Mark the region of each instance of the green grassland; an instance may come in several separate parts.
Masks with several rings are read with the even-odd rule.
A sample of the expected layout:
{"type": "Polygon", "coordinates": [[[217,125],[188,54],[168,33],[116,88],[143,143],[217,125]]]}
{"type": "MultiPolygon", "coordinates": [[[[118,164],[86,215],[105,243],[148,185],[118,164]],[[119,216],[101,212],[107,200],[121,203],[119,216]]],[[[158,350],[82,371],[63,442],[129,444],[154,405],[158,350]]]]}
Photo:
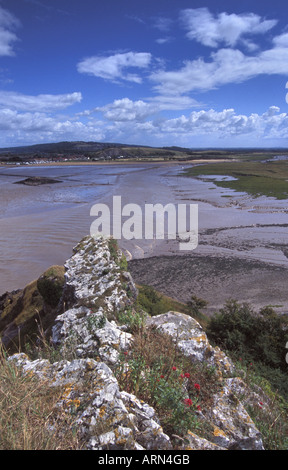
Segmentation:
{"type": "Polygon", "coordinates": [[[213,183],[218,186],[242,192],[246,192],[254,197],[257,197],[262,195],[279,199],[288,199],[288,161],[260,161],[257,160],[251,161],[244,159],[241,161],[231,161],[215,163],[202,164],[185,170],[183,175],[193,177],[204,177],[210,175],[221,175],[236,178],[235,180],[223,180],[219,181],[213,180],[213,183]]]}

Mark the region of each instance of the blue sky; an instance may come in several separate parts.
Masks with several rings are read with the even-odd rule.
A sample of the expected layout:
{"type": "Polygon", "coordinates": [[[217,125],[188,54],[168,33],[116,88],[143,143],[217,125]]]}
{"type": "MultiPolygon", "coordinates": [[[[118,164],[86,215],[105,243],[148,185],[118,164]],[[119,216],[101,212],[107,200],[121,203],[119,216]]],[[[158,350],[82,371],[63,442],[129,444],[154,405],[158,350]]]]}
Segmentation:
{"type": "Polygon", "coordinates": [[[187,147],[288,147],[288,104],[286,100],[288,76],[288,8],[282,0],[262,1],[131,0],[0,0],[0,147],[5,147],[68,140],[100,141],[159,146],[177,145],[187,147]]]}

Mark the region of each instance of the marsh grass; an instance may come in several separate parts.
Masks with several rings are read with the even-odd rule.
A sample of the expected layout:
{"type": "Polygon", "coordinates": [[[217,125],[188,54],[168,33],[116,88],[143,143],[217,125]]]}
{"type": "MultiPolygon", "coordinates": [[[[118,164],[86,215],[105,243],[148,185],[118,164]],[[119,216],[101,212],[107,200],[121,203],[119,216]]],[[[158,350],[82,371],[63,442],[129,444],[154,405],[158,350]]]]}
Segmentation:
{"type": "Polygon", "coordinates": [[[237,161],[235,162],[220,162],[216,164],[207,164],[196,166],[185,171],[182,175],[195,177],[209,175],[217,175],[230,176],[237,179],[230,181],[226,180],[220,181],[213,180],[214,184],[220,187],[227,188],[242,192],[246,192],[254,197],[262,196],[273,197],[277,199],[288,199],[288,161],[265,162],[257,161],[237,161]]]}

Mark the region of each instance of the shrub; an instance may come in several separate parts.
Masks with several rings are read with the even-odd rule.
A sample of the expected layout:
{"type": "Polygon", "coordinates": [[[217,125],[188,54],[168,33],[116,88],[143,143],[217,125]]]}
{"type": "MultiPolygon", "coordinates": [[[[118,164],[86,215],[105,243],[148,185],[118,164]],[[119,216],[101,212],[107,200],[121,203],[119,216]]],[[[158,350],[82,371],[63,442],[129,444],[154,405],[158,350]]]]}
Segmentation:
{"type": "Polygon", "coordinates": [[[53,266],[46,271],[37,281],[37,288],[46,303],[52,307],[55,308],[58,304],[62,295],[64,283],[64,268],[59,266],[53,266]]]}
{"type": "Polygon", "coordinates": [[[187,302],[187,304],[188,310],[190,315],[196,318],[200,318],[203,319],[204,317],[202,313],[201,314],[201,309],[207,306],[208,302],[203,299],[199,298],[195,295],[192,295],[190,301],[187,302]]]}
{"type": "Polygon", "coordinates": [[[276,314],[271,307],[262,308],[258,314],[247,304],[240,304],[233,300],[229,300],[219,312],[212,317],[207,327],[207,334],[211,341],[213,341],[219,346],[227,351],[232,358],[237,359],[240,357],[247,363],[252,363],[262,376],[268,379],[279,392],[288,398],[288,385],[287,376],[288,366],[285,360],[285,347],[288,340],[288,328],[287,317],[276,314]]]}
{"type": "Polygon", "coordinates": [[[152,286],[144,285],[139,288],[138,300],[138,304],[149,314],[153,316],[161,314],[167,312],[169,309],[169,305],[162,295],[160,295],[152,286]]]}

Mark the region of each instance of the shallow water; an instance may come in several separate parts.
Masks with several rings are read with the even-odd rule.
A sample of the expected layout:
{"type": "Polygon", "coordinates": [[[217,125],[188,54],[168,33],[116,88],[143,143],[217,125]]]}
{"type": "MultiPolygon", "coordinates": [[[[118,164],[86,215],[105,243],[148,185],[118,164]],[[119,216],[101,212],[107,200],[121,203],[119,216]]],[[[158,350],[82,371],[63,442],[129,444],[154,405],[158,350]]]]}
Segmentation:
{"type": "MultiPolygon", "coordinates": [[[[288,212],[288,201],[278,201],[266,198],[251,199],[244,193],[239,193],[217,187],[213,182],[179,176],[183,165],[175,164],[142,164],[128,165],[111,164],[105,165],[18,167],[12,168],[0,167],[0,293],[23,287],[38,276],[52,264],[63,264],[72,253],[72,249],[79,240],[90,233],[90,227],[94,218],[90,214],[91,207],[98,202],[107,204],[112,209],[113,195],[121,196],[123,204],[134,203],[144,208],[145,203],[199,204],[199,245],[194,252],[201,254],[246,257],[264,260],[269,263],[286,265],[285,246],[287,242],[288,212]],[[38,186],[28,186],[12,184],[30,176],[47,176],[61,179],[61,183],[38,186]]],[[[119,242],[129,257],[135,258],[153,256],[160,254],[180,254],[178,240],[127,240],[123,239],[119,242]]],[[[139,224],[143,224],[143,220],[139,220],[139,224]]]]}

